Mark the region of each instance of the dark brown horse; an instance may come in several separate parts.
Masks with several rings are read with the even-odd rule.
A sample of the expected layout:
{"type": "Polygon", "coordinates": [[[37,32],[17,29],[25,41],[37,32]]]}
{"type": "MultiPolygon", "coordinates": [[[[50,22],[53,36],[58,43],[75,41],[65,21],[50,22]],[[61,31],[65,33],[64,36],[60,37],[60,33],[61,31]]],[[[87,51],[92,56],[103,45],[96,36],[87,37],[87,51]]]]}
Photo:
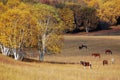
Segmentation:
{"type": "Polygon", "coordinates": [[[88,66],[90,67],[88,68],[92,68],[92,66],[90,62],[82,61],[80,61],[80,65],[81,63],[84,67],[84,68],[88,66]]]}
{"type": "Polygon", "coordinates": [[[86,48],[87,50],[87,45],[83,44],[80,46],[79,45],[79,49],[86,48]]]}
{"type": "Polygon", "coordinates": [[[108,65],[108,60],[103,60],[103,65],[108,65]]]}
{"type": "Polygon", "coordinates": [[[112,51],[108,49],[108,50],[105,51],[105,54],[112,54],[112,51]]]}
{"type": "Polygon", "coordinates": [[[98,53],[92,53],[92,56],[97,57],[101,58],[100,57],[100,54],[98,53]]]}

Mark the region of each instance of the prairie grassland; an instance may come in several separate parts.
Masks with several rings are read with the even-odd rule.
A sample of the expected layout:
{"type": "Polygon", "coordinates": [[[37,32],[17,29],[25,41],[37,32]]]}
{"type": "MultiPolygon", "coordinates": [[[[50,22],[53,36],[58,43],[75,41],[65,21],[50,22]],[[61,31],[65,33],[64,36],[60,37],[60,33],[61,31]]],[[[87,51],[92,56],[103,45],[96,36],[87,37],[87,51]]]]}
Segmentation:
{"type": "Polygon", "coordinates": [[[80,60],[88,61],[92,63],[92,69],[89,69],[87,66],[84,70],[84,68],[82,65],[78,64],[58,64],[44,63],[28,62],[24,62],[16,61],[10,58],[4,56],[0,54],[0,80],[120,80],[120,41],[120,37],[109,38],[105,37],[88,37],[82,37],[74,36],[76,37],[70,36],[65,36],[65,44],[62,50],[62,54],[50,55],[46,55],[45,60],[46,61],[65,62],[72,62],[79,63],[80,60]],[[88,46],[88,47],[87,51],[86,49],[79,50],[78,47],[81,44],[85,42],[88,46]],[[112,55],[105,55],[104,52],[105,49],[110,49],[114,52],[113,53],[112,55]],[[97,52],[101,54],[101,58],[93,57],[90,54],[94,52],[97,52]],[[109,61],[109,64],[104,66],[102,64],[102,60],[103,60],[106,59],[109,61]],[[115,62],[113,65],[111,62],[111,58],[115,58],[115,62]]]}

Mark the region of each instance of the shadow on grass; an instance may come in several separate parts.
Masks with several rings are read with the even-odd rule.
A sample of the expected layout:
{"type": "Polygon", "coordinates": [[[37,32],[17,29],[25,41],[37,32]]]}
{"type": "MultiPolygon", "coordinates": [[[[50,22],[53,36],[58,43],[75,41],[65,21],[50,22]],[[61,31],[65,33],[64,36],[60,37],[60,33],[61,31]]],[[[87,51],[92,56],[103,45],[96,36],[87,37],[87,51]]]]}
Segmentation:
{"type": "Polygon", "coordinates": [[[68,62],[62,62],[50,61],[41,61],[33,59],[28,58],[24,58],[23,61],[26,62],[32,62],[41,63],[45,63],[58,64],[78,64],[80,63],[68,62]]]}

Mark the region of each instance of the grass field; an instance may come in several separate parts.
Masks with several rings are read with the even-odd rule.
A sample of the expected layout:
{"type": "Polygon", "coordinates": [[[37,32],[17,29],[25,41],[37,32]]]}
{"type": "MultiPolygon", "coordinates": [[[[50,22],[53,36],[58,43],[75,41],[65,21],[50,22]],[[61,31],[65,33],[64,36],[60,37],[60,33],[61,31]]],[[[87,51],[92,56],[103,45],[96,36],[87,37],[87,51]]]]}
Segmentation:
{"type": "Polygon", "coordinates": [[[45,61],[64,62],[70,62],[79,63],[80,60],[88,61],[92,63],[92,69],[86,68],[85,70],[84,67],[82,65],[78,64],[56,64],[46,63],[28,62],[24,62],[16,61],[11,58],[6,57],[0,54],[0,80],[120,80],[120,37],[118,36],[65,36],[65,41],[64,39],[65,44],[63,47],[61,54],[50,55],[46,55],[45,57],[45,61]],[[80,50],[79,51],[78,46],[84,43],[88,45],[88,49],[87,50],[85,49],[80,50]],[[110,49],[114,52],[113,53],[112,55],[105,55],[104,53],[106,49],[110,49]],[[101,58],[93,57],[90,55],[95,52],[101,54],[101,58]],[[103,67],[102,62],[105,58],[106,59],[109,61],[109,64],[104,66],[103,67]],[[113,58],[115,59],[115,63],[113,65],[111,62],[111,58],[113,58]]]}

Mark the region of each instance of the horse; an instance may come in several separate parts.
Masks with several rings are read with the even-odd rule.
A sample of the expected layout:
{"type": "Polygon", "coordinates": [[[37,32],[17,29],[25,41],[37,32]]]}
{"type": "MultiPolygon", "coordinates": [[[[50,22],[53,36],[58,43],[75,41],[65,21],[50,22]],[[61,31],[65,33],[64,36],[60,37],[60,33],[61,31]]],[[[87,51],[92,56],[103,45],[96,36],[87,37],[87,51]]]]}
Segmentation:
{"type": "Polygon", "coordinates": [[[108,65],[108,60],[103,60],[103,65],[106,65],[104,64],[108,65]]]}
{"type": "Polygon", "coordinates": [[[83,44],[80,46],[79,45],[79,49],[86,48],[87,50],[87,45],[83,44]]]}
{"type": "Polygon", "coordinates": [[[112,54],[112,51],[111,50],[107,50],[106,49],[105,54],[112,54]]]}
{"type": "Polygon", "coordinates": [[[92,68],[92,66],[90,62],[80,61],[80,64],[84,66],[84,68],[87,66],[89,66],[89,68],[92,68]]]}
{"type": "Polygon", "coordinates": [[[97,57],[101,58],[100,57],[100,54],[98,53],[92,53],[92,56],[97,57]]]}

